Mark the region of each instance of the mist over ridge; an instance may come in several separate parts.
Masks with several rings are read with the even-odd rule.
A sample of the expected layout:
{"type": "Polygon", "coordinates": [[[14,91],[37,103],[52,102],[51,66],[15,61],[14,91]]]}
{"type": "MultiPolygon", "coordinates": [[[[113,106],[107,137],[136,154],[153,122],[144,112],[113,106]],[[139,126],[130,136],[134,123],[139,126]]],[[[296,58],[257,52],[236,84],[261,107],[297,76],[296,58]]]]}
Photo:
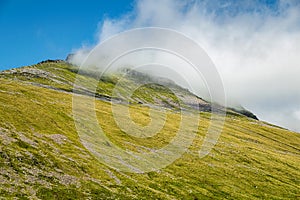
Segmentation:
{"type": "MultiPolygon", "coordinates": [[[[153,26],[173,29],[182,33],[196,41],[208,54],[216,66],[223,80],[229,105],[242,105],[258,114],[261,119],[298,131],[300,130],[299,124],[300,100],[300,82],[298,78],[300,72],[298,55],[300,51],[300,15],[299,11],[300,5],[297,1],[278,1],[271,5],[266,4],[261,1],[227,1],[222,3],[213,1],[178,1],[162,0],[157,8],[157,1],[143,0],[138,0],[131,12],[119,18],[107,18],[98,24],[100,28],[98,33],[99,43],[115,34],[132,28],[136,28],[153,26]]],[[[86,56],[92,47],[84,48],[75,50],[74,63],[79,64],[86,56]]]]}

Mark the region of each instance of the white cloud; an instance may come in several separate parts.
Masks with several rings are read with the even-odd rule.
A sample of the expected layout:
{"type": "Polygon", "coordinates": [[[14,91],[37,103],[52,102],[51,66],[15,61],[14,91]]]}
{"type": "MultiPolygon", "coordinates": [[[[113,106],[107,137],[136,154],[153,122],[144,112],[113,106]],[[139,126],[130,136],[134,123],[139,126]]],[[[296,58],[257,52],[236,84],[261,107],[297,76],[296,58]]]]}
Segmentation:
{"type": "MultiPolygon", "coordinates": [[[[298,115],[300,103],[300,28],[300,3],[293,0],[287,1],[283,0],[272,6],[262,4],[257,1],[199,1],[159,0],[139,0],[131,13],[118,19],[106,19],[103,24],[99,36],[100,40],[127,29],[138,27],[152,26],[165,27],[175,29],[191,37],[203,47],[216,65],[224,81],[226,92],[230,102],[238,102],[258,115],[261,119],[287,127],[293,130],[300,131],[300,120],[298,115]]],[[[82,52],[77,55],[83,56],[82,52]]]]}
{"type": "Polygon", "coordinates": [[[294,115],[297,120],[300,121],[300,110],[296,110],[298,111],[294,111],[294,115]]]}

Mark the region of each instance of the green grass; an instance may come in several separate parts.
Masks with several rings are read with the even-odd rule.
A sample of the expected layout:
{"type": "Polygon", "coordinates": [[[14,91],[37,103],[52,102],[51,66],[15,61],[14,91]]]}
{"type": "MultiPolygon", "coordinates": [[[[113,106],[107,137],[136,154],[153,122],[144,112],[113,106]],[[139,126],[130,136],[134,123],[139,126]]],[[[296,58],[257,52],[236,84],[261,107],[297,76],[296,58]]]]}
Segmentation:
{"type": "MultiPolygon", "coordinates": [[[[31,83],[47,85],[66,91],[72,91],[72,83],[75,77],[76,68],[61,63],[36,65],[35,67],[55,74],[62,83],[36,77],[27,78],[21,74],[17,75],[1,75],[0,80],[0,197],[26,199],[38,198],[43,199],[194,199],[294,199],[300,198],[300,135],[296,133],[238,115],[228,115],[220,138],[216,146],[207,157],[200,159],[198,153],[210,122],[210,113],[200,113],[201,119],[195,139],[186,153],[179,159],[167,167],[160,170],[143,174],[127,173],[114,170],[98,161],[81,143],[74,122],[72,114],[72,94],[43,87],[31,83]]],[[[128,135],[118,128],[112,114],[110,103],[96,100],[96,113],[100,124],[111,140],[121,148],[137,151],[137,146],[142,146],[150,148],[159,148],[167,144],[174,136],[179,126],[180,118],[180,113],[172,110],[167,110],[166,124],[162,130],[152,138],[136,138],[128,135]]],[[[133,103],[130,107],[130,115],[136,123],[145,126],[150,122],[149,113],[149,107],[133,103]]],[[[172,99],[172,94],[166,90],[150,86],[136,92],[137,97],[151,103],[150,97],[146,95],[145,91],[149,90],[155,97],[168,96],[172,99]]],[[[98,90],[99,94],[110,94],[116,80],[107,78],[99,83],[98,90]]],[[[87,81],[93,78],[86,76],[87,81]]],[[[162,114],[160,108],[157,113],[162,114]]]]}

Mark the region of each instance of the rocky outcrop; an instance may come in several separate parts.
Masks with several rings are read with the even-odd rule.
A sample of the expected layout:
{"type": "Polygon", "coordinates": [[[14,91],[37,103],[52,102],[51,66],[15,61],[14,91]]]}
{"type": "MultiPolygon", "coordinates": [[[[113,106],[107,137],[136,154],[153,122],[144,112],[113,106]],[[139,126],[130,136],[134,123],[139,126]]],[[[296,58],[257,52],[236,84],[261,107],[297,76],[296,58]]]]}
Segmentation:
{"type": "Polygon", "coordinates": [[[53,60],[49,59],[42,61],[36,64],[52,63],[57,63],[64,62],[64,60],[58,59],[53,60]]]}

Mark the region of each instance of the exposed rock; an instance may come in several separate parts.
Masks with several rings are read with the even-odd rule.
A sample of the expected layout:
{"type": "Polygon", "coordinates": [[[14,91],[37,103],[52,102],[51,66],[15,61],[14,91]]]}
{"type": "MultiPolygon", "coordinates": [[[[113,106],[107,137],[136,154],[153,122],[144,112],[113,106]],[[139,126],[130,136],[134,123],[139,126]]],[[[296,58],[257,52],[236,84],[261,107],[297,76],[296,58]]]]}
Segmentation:
{"type": "Polygon", "coordinates": [[[240,109],[231,108],[232,110],[247,117],[257,120],[259,120],[256,115],[255,115],[251,112],[245,109],[244,108],[240,109]]]}
{"type": "Polygon", "coordinates": [[[68,138],[66,136],[59,134],[54,134],[47,136],[50,138],[56,143],[60,145],[62,145],[66,143],[67,141],[68,143],[68,138]]]}
{"type": "Polygon", "coordinates": [[[51,63],[57,63],[64,62],[64,60],[58,59],[53,60],[49,59],[42,61],[37,64],[51,63]]]}
{"type": "Polygon", "coordinates": [[[76,54],[73,53],[69,53],[71,54],[68,54],[65,60],[66,60],[66,62],[70,63],[70,62],[74,56],[76,54]]]}

